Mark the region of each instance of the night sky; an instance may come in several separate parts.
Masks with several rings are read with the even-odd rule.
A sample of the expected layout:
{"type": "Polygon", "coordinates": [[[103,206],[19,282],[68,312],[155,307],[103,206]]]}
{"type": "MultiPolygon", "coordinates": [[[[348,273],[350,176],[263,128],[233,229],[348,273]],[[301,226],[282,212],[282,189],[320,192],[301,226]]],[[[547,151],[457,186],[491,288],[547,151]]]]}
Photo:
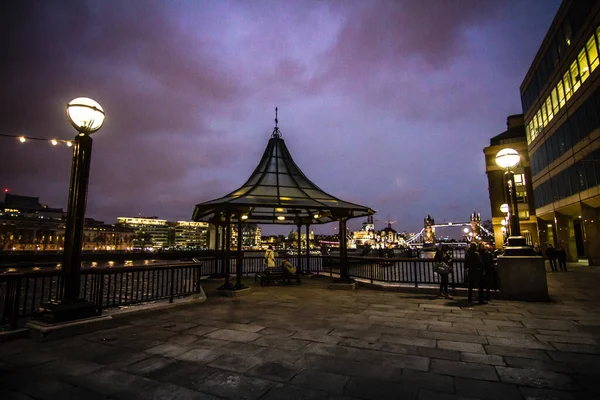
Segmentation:
{"type": "MultiPolygon", "coordinates": [[[[490,138],[506,129],[506,116],[521,113],[519,87],[558,8],[560,0],[252,1],[3,1],[0,6],[1,61],[0,66],[0,133],[72,140],[76,133],[66,120],[65,105],[76,96],[92,97],[104,107],[107,116],[104,126],[94,136],[87,215],[113,224],[118,216],[157,216],[171,220],[189,220],[196,203],[219,197],[242,185],[257,164],[272,132],[275,106],[279,107],[279,128],[296,163],[313,182],[332,195],[376,209],[377,229],[386,226],[384,220],[396,220],[396,230],[419,231],[428,212],[438,221],[464,221],[475,208],[485,219],[491,217],[483,150],[490,138]]],[[[72,149],[43,142],[19,143],[16,139],[0,138],[0,186],[16,194],[38,196],[43,204],[66,208],[72,149]]],[[[317,232],[333,232],[332,225],[317,228],[317,232]]],[[[360,226],[361,219],[349,222],[351,230],[360,226]]],[[[277,231],[264,226],[266,234],[277,231]]]]}

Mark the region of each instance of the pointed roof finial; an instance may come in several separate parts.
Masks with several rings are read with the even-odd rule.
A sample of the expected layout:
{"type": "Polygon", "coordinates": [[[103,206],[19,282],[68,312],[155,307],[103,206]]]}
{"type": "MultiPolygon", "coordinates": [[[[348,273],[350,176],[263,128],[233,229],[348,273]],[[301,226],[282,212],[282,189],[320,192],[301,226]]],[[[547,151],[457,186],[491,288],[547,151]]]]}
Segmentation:
{"type": "Polygon", "coordinates": [[[278,124],[278,107],[276,107],[275,110],[276,114],[275,119],[275,125],[274,129],[272,133],[272,138],[281,138],[281,132],[279,131],[278,124]]]}

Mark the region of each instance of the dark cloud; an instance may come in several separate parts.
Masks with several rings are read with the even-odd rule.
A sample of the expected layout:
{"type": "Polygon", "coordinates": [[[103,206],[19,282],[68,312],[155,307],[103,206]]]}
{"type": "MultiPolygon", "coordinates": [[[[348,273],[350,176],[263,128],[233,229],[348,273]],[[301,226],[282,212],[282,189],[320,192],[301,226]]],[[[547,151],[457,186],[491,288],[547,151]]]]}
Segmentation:
{"type": "MultiPolygon", "coordinates": [[[[425,214],[464,219],[473,208],[489,209],[481,150],[492,136],[503,130],[506,115],[520,112],[518,88],[560,1],[552,0],[542,11],[536,1],[438,0],[307,2],[214,2],[128,1],[124,2],[11,0],[0,3],[0,32],[3,46],[0,67],[0,133],[71,139],[75,133],[65,119],[64,107],[71,99],[83,95],[97,99],[107,111],[105,126],[95,135],[87,214],[110,221],[121,215],[155,215],[171,219],[189,218],[196,203],[223,195],[244,183],[258,161],[272,129],[274,106],[280,106],[280,127],[296,162],[315,183],[333,195],[370,206],[398,223],[398,230],[420,229],[425,214]]],[[[0,184],[20,194],[40,196],[44,202],[58,207],[66,205],[71,150],[42,143],[21,144],[1,137],[0,154],[0,184]]]]}

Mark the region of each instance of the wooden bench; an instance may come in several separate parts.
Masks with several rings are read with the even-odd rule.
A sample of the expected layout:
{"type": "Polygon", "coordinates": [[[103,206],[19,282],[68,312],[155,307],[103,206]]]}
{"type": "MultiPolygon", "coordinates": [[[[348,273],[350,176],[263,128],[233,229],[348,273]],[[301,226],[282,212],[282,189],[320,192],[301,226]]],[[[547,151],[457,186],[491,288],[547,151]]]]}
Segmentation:
{"type": "Polygon", "coordinates": [[[292,280],[295,280],[295,283],[302,284],[301,279],[299,274],[294,274],[289,272],[283,268],[279,267],[274,268],[267,268],[264,272],[255,274],[255,281],[260,278],[260,286],[267,286],[273,284],[292,284],[292,280]]]}

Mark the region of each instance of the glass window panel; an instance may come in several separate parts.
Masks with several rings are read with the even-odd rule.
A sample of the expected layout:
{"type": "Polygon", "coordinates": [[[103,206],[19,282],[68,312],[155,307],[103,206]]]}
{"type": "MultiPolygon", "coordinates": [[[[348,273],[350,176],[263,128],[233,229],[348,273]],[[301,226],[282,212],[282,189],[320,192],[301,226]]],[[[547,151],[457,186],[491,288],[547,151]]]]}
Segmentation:
{"type": "Polygon", "coordinates": [[[582,49],[578,56],[578,64],[580,73],[581,81],[581,82],[585,82],[585,81],[589,75],[589,68],[585,49],[582,49]]]}
{"type": "Polygon", "coordinates": [[[581,80],[577,63],[577,60],[574,60],[570,67],[570,74],[572,82],[573,87],[572,85],[573,92],[577,91],[581,84],[581,80]]]}
{"type": "Polygon", "coordinates": [[[553,110],[554,115],[555,114],[558,112],[559,108],[558,98],[557,93],[557,89],[556,87],[552,90],[551,94],[553,110]]]}
{"type": "Polygon", "coordinates": [[[541,110],[538,110],[537,114],[536,112],[536,117],[538,124],[538,129],[537,127],[538,134],[542,131],[543,127],[543,125],[541,115],[541,110]]]}
{"type": "Polygon", "coordinates": [[[590,68],[590,72],[593,72],[595,70],[599,63],[598,57],[598,53],[596,41],[594,36],[592,36],[588,41],[586,45],[586,49],[590,68]]]}
{"type": "Polygon", "coordinates": [[[544,103],[543,105],[542,103],[541,109],[542,127],[545,127],[547,124],[548,119],[547,116],[547,111],[544,103]]]}
{"type": "Polygon", "coordinates": [[[587,159],[582,161],[584,163],[585,169],[587,187],[590,188],[595,187],[598,183],[595,172],[593,160],[589,159],[590,160],[587,159]]]}
{"type": "Polygon", "coordinates": [[[279,174],[278,179],[279,177],[279,185],[283,187],[296,187],[296,183],[289,174],[279,174]]]}
{"type": "Polygon", "coordinates": [[[532,127],[533,125],[532,134],[532,141],[537,137],[538,131],[538,125],[536,116],[534,116],[532,120],[532,127]]]}
{"type": "Polygon", "coordinates": [[[272,157],[269,161],[267,165],[267,169],[266,170],[270,172],[276,173],[277,164],[277,160],[279,160],[275,157],[272,157]]]}
{"type": "Polygon", "coordinates": [[[306,194],[301,190],[296,188],[286,187],[280,187],[280,196],[295,198],[307,198],[307,194],[306,194]]]}
{"type": "Polygon", "coordinates": [[[565,97],[563,84],[562,80],[560,81],[559,81],[556,88],[557,88],[559,104],[561,108],[564,106],[565,102],[565,97]]]}
{"type": "Polygon", "coordinates": [[[585,169],[583,165],[584,164],[580,162],[574,165],[576,166],[578,176],[579,188],[578,192],[582,191],[586,189],[587,189],[587,180],[585,176],[585,169]]]}
{"type": "Polygon", "coordinates": [[[531,143],[531,121],[526,127],[526,139],[528,144],[531,143]]]}
{"type": "Polygon", "coordinates": [[[572,95],[572,87],[571,80],[570,71],[568,71],[564,74],[563,79],[563,80],[565,95],[565,100],[569,100],[572,95]]]}
{"type": "Polygon", "coordinates": [[[273,186],[257,186],[256,189],[251,192],[252,195],[257,196],[277,196],[277,187],[273,186]]]}
{"type": "Polygon", "coordinates": [[[552,120],[554,116],[550,95],[546,100],[546,107],[548,115],[548,122],[552,120]]]}

